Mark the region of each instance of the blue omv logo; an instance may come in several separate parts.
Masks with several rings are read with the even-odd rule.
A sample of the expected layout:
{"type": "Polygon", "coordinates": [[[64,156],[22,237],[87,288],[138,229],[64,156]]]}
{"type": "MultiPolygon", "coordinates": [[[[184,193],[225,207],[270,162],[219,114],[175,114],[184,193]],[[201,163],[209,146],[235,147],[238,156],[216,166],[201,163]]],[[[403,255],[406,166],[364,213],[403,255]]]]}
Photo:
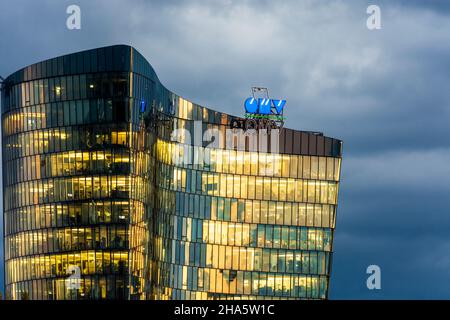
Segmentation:
{"type": "Polygon", "coordinates": [[[284,106],[285,106],[287,100],[275,99],[263,98],[259,98],[249,97],[244,102],[245,109],[247,113],[258,114],[268,115],[272,114],[272,107],[274,108],[277,114],[282,114],[284,106]]]}

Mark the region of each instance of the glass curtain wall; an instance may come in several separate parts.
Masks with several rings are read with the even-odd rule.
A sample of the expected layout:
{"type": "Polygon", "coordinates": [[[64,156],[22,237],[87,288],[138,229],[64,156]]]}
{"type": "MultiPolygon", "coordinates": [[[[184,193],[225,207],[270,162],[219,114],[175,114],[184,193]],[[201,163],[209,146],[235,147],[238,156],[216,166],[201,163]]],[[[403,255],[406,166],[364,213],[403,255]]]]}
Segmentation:
{"type": "Polygon", "coordinates": [[[129,46],[113,46],[71,54],[37,63],[15,72],[6,79],[2,96],[3,201],[6,297],[15,299],[326,299],[328,292],[341,160],[341,141],[316,133],[283,129],[279,137],[280,152],[227,149],[224,140],[212,148],[187,139],[198,134],[198,122],[201,136],[208,128],[224,134],[235,117],[197,105],[174,94],[161,85],[153,69],[141,54],[129,46]],[[174,155],[196,159],[191,163],[179,163],[174,155]],[[174,138],[178,129],[188,133],[174,138]]]}

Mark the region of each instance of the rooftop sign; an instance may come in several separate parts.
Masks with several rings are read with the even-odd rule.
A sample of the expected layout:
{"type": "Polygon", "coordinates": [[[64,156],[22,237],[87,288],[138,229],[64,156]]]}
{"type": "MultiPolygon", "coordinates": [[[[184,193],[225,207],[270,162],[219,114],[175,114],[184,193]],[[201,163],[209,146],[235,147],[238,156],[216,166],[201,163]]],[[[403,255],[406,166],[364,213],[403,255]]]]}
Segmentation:
{"type": "Polygon", "coordinates": [[[246,111],[245,118],[249,119],[253,119],[257,121],[266,120],[271,122],[277,127],[281,128],[284,123],[284,119],[283,113],[286,102],[286,100],[282,99],[273,99],[269,98],[268,89],[261,87],[252,87],[252,97],[247,98],[244,103],[245,111],[246,111]]]}

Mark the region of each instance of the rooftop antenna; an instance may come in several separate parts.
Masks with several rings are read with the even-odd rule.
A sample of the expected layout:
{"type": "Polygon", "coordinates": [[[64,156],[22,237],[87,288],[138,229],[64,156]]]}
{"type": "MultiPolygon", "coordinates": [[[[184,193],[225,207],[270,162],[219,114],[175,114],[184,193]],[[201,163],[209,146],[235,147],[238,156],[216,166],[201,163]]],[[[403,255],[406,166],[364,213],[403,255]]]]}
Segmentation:
{"type": "Polygon", "coordinates": [[[265,94],[265,98],[268,99],[269,99],[269,95],[268,88],[264,87],[252,87],[252,92],[253,98],[257,99],[258,97],[256,96],[263,97],[265,94]]]}
{"type": "Polygon", "coordinates": [[[5,79],[1,76],[0,77],[0,92],[2,92],[4,88],[5,79]]]}
{"type": "MultiPolygon", "coordinates": [[[[1,76],[0,77],[0,92],[2,92],[4,88],[5,79],[1,76]]],[[[2,110],[3,108],[2,102],[1,100],[3,99],[0,99],[0,103],[2,110]]]]}

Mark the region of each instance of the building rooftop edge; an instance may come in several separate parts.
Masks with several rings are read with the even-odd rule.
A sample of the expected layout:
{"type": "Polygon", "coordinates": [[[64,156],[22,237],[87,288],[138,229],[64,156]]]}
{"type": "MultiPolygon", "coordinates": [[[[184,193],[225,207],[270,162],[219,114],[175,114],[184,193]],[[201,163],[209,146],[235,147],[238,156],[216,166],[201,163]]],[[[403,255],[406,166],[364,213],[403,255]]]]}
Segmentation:
{"type": "MultiPolygon", "coordinates": [[[[37,65],[45,62],[52,61],[79,54],[90,52],[97,50],[117,48],[123,47],[140,55],[150,68],[151,71],[160,85],[170,92],[174,93],[165,87],[159,80],[155,71],[150,63],[134,46],[126,44],[117,44],[113,45],[105,46],[94,48],[88,49],[70,53],[39,61],[23,67],[13,72],[6,77],[3,82],[4,85],[12,85],[27,81],[38,80],[36,79],[48,78],[46,77],[37,77],[30,79],[19,81],[14,81],[14,79],[22,76],[26,71],[28,69],[32,68],[37,65]]],[[[323,133],[324,132],[303,130],[288,128],[283,128],[286,130],[290,130],[294,132],[300,132],[327,137],[339,141],[342,145],[342,140],[336,138],[324,136],[323,133]]],[[[204,107],[215,112],[218,112],[232,118],[241,118],[243,117],[230,114],[203,106],[204,107]]],[[[130,72],[139,73],[133,69],[133,63],[134,62],[130,61],[130,72]]],[[[188,101],[198,105],[198,104],[185,98],[182,98],[188,101]]],[[[2,108],[2,114],[3,112],[3,106],[2,108]]]]}

